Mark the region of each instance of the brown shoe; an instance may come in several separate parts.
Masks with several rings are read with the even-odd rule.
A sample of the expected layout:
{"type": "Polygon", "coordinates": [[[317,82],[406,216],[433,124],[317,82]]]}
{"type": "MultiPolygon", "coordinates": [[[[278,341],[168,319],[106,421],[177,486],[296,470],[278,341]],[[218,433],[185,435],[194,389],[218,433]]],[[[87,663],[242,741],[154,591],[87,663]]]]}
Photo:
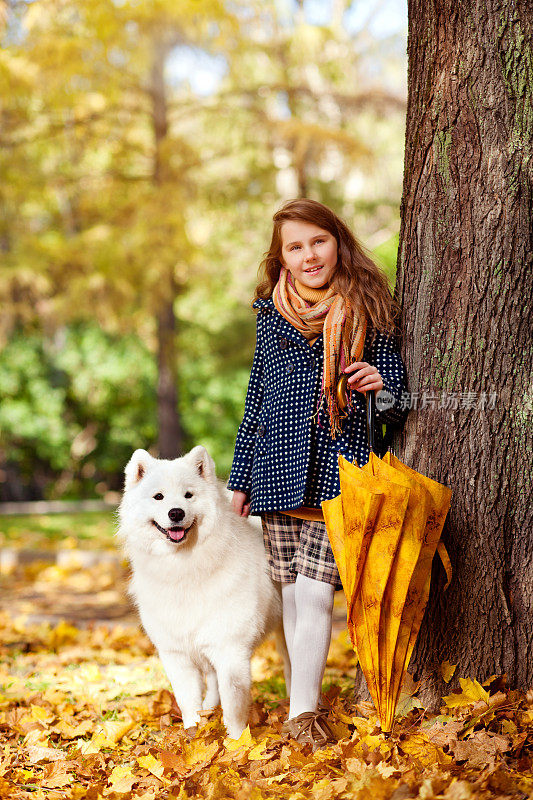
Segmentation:
{"type": "Polygon", "coordinates": [[[304,712],[295,717],[288,720],[282,725],[282,734],[289,736],[302,744],[310,743],[314,752],[320,748],[325,747],[336,742],[337,740],[327,721],[327,711],[321,709],[315,712],[304,712]]]}

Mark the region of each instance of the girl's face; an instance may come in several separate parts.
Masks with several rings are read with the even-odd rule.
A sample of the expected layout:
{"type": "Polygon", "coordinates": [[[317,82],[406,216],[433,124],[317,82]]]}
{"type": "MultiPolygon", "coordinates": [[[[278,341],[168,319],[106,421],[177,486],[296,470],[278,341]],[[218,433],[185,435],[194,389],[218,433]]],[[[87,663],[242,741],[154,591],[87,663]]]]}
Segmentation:
{"type": "Polygon", "coordinates": [[[289,220],[282,224],[280,233],[282,241],[281,262],[290,272],[292,276],[306,286],[312,288],[321,288],[327,285],[335,272],[337,261],[337,242],[334,236],[327,231],[312,223],[295,220],[289,220]]]}

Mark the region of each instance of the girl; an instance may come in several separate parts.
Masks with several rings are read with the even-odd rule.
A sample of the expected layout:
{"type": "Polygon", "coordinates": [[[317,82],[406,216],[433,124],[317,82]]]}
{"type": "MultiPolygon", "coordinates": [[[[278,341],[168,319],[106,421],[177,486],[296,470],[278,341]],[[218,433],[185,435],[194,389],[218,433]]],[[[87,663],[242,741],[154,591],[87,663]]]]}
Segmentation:
{"type": "Polygon", "coordinates": [[[289,200],[274,216],[271,245],[262,264],[265,279],[257,286],[253,307],[258,309],[256,346],[242,421],[238,431],[228,487],[233,491],[233,508],[239,515],[260,514],[272,578],[281,584],[284,629],[291,666],[289,717],[283,732],[316,748],[334,741],[320,693],[330,640],[334,590],[342,587],[323,521],[313,521],[311,509],[320,509],[322,501],[339,495],[338,454],[362,467],[369,459],[363,396],[369,391],[378,391],[375,440],[378,450],[383,443],[380,423],[399,424],[403,423],[402,394],[406,388],[405,371],[394,336],[394,319],[397,312],[384,275],[363,250],[344,222],[323,204],[309,199],[289,200]],[[336,390],[341,375],[348,375],[348,406],[342,411],[336,390]]]}

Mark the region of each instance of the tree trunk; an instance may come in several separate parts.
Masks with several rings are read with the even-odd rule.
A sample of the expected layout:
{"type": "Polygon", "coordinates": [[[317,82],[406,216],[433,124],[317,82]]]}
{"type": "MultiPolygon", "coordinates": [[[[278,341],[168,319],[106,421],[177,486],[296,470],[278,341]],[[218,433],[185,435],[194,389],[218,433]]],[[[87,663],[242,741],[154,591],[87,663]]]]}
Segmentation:
{"type": "Polygon", "coordinates": [[[157,408],[158,412],[158,452],[160,458],[172,459],[182,455],[182,433],[177,410],[177,382],[175,337],[176,333],[176,323],[173,305],[173,295],[163,305],[157,316],[158,362],[157,408]]]}
{"type": "MultiPolygon", "coordinates": [[[[176,320],[174,309],[174,300],[177,290],[173,276],[173,266],[162,263],[161,268],[161,290],[157,313],[158,371],[157,400],[158,432],[158,457],[172,459],[182,454],[182,433],[177,404],[177,381],[176,320]]],[[[152,119],[154,137],[153,186],[161,188],[165,181],[165,166],[162,154],[162,144],[168,132],[168,122],[166,89],[164,77],[165,62],[169,47],[161,40],[155,42],[151,79],[152,119]]]]}
{"type": "Polygon", "coordinates": [[[533,135],[532,76],[532,13],[524,0],[489,0],[485,3],[431,0],[427,4],[409,0],[409,67],[405,165],[397,296],[403,307],[403,353],[409,378],[412,409],[401,437],[399,456],[407,465],[453,488],[452,503],[443,536],[455,572],[449,589],[443,593],[443,569],[435,561],[430,599],[409,670],[424,681],[421,697],[432,704],[457,685],[457,677],[470,677],[483,681],[494,674],[506,673],[510,686],[524,689],[533,684],[533,526],[530,488],[533,466],[532,427],[532,364],[531,325],[533,240],[531,224],[532,188],[530,177],[533,135]],[[445,685],[439,677],[438,665],[445,660],[458,665],[452,684],[445,685]]]}

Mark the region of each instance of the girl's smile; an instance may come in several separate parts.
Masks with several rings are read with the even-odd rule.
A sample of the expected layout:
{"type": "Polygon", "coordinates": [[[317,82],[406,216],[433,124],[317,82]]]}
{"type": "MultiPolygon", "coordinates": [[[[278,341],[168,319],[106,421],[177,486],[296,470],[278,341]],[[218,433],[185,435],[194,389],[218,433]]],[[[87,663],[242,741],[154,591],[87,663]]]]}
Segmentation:
{"type": "Polygon", "coordinates": [[[290,220],[283,223],[281,227],[282,248],[281,257],[281,262],[290,272],[292,276],[306,286],[312,288],[322,288],[328,284],[334,273],[337,263],[337,241],[333,235],[315,224],[296,220],[290,220]]]}

